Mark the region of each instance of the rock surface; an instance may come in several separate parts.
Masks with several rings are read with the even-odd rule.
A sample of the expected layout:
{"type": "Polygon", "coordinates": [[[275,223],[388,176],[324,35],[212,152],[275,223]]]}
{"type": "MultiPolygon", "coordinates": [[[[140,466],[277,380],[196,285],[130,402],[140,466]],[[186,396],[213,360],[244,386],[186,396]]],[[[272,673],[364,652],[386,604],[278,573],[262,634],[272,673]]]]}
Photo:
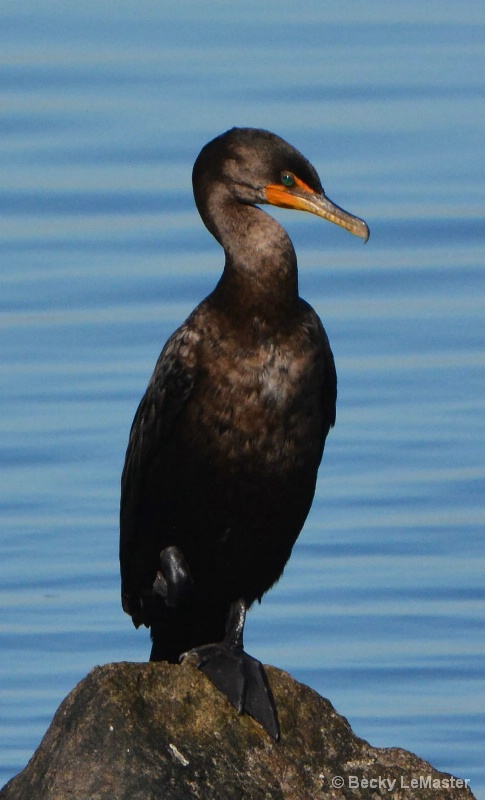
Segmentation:
{"type": "Polygon", "coordinates": [[[280,743],[273,742],[250,716],[240,716],[206,678],[188,662],[180,666],[158,663],[117,663],[95,668],[62,702],[41,744],[26,768],[0,791],[0,800],[188,800],[195,797],[205,800],[339,800],[349,798],[400,800],[469,800],[474,797],[464,782],[434,770],[427,762],[404,750],[375,748],[353,734],[348,722],[323,698],[282,671],[269,667],[268,673],[279,711],[282,734],[280,743]]]}

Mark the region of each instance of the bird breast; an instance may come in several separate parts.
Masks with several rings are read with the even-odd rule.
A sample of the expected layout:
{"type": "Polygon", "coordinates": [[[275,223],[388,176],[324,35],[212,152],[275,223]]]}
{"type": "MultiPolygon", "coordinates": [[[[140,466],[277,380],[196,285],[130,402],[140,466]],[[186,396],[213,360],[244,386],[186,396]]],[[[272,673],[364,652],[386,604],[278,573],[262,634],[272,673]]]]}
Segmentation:
{"type": "Polygon", "coordinates": [[[191,446],[211,455],[212,462],[220,463],[224,469],[237,469],[285,471],[290,467],[300,467],[306,462],[319,459],[318,453],[321,441],[321,376],[316,366],[320,361],[313,353],[306,351],[295,352],[294,348],[271,342],[253,349],[240,349],[229,341],[219,341],[211,354],[206,353],[204,360],[204,372],[194,388],[194,395],[189,405],[191,446]]]}

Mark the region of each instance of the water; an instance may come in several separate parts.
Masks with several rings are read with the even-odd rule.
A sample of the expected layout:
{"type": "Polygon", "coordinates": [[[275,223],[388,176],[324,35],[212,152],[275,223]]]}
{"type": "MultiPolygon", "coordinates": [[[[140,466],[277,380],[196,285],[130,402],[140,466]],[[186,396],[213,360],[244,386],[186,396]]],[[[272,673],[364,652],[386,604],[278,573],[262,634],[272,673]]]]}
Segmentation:
{"type": "Polygon", "coordinates": [[[120,609],[117,553],[119,479],[130,422],[165,338],[216,282],[222,263],[221,252],[200,223],[192,201],[191,166],[203,143],[234,124],[269,128],[288,139],[314,162],[332,199],[367,220],[373,233],[366,247],[345,232],[312,217],[278,210],[299,254],[302,292],[325,320],[339,371],[338,425],[329,438],[314,507],[281,582],[248,617],[247,649],[317,689],[348,717],[356,733],[376,745],[408,747],[439,768],[469,779],[476,796],[484,798],[483,752],[484,708],[483,608],[485,471],[484,236],[485,7],[482,0],[343,3],[244,3],[149,2],[19,3],[3,0],[0,31],[2,57],[1,306],[0,607],[0,784],[23,768],[40,741],[60,701],[94,665],[117,660],[146,660],[149,647],[146,633],[136,632],[120,609]]]}

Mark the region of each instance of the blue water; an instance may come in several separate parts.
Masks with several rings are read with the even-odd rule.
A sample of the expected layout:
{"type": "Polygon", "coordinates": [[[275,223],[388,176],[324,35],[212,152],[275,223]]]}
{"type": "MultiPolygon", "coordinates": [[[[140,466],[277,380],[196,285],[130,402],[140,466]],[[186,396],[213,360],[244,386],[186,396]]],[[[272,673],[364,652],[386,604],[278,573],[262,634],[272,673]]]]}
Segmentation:
{"type": "Polygon", "coordinates": [[[148,658],[148,633],[134,630],[119,604],[117,517],[120,475],[130,423],[164,340],[218,280],[223,256],[198,219],[191,193],[191,167],[202,144],[234,124],[270,128],[290,141],[316,165],[330,198],[367,220],[373,233],[367,245],[314,217],[280,210],[276,214],[292,235],[299,257],[301,292],[322,315],[333,346],[339,374],[338,424],[329,438],[314,507],[281,582],[248,617],[247,650],[288,671],[330,699],[359,735],[377,745],[407,747],[441,769],[469,779],[477,797],[485,798],[483,764],[485,716],[484,668],[485,376],[485,173],[483,153],[485,118],[485,7],[483,0],[407,2],[276,3],[125,0],[44,3],[4,0],[0,17],[2,128],[0,200],[1,293],[0,498],[0,785],[23,768],[40,741],[60,701],[95,664],[148,658]]]}

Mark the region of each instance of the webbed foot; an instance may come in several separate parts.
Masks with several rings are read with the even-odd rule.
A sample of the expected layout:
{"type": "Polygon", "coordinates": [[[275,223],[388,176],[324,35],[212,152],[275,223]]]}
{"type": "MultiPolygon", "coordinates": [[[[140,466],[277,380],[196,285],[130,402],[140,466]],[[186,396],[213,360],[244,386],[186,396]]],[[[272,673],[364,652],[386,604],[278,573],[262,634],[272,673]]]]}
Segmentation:
{"type": "Polygon", "coordinates": [[[182,552],[177,546],[171,545],[160,552],[160,562],[161,570],[158,571],[152,587],[153,591],[164,599],[166,604],[169,608],[176,608],[193,594],[194,586],[188,565],[182,552]]]}
{"type": "Polygon", "coordinates": [[[243,632],[246,610],[245,601],[239,600],[232,604],[228,619],[225,638],[221,643],[204,645],[193,649],[182,656],[181,660],[188,655],[196,655],[198,659],[197,666],[229,700],[237,709],[239,713],[249,713],[277,742],[281,736],[276,706],[266,673],[262,664],[243,650],[243,632]]]}

